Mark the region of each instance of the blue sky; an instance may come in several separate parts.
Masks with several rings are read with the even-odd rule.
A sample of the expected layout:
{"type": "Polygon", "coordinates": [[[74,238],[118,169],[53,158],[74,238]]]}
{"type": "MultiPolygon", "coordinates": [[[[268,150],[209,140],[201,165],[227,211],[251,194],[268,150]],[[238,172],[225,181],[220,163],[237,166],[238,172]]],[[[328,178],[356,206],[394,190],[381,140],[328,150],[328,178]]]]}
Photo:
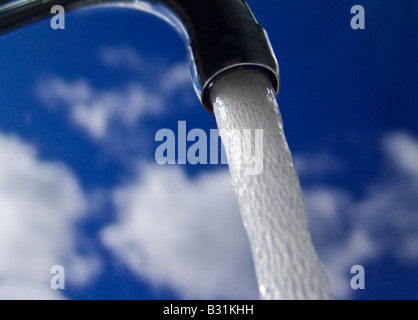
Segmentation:
{"type": "MultiPolygon", "coordinates": [[[[172,28],[154,17],[127,9],[102,8],[67,13],[65,30],[51,30],[48,19],[1,37],[0,114],[0,298],[93,299],[250,299],[258,297],[249,246],[230,185],[226,165],[156,165],[154,153],[159,144],[153,137],[161,127],[176,130],[178,121],[187,121],[187,128],[216,129],[215,119],[201,106],[194,92],[188,71],[185,46],[172,28]],[[57,264],[66,267],[66,290],[52,290],[50,268],[57,264]]],[[[298,1],[248,0],[250,7],[268,33],[279,62],[282,85],[278,100],[288,141],[300,178],[308,211],[312,237],[338,299],[418,299],[418,93],[417,24],[418,4],[415,0],[333,1],[298,1]],[[354,291],[350,288],[351,266],[359,264],[366,268],[366,289],[354,291]],[[366,14],[366,30],[352,30],[350,7],[363,4],[366,14]]]]}

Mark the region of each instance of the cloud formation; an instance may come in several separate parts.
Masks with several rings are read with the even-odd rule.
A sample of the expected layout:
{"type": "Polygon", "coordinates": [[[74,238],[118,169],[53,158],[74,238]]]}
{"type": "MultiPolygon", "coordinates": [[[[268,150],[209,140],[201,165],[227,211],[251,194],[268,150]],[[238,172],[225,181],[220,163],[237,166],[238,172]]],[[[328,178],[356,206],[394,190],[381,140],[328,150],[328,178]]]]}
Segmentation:
{"type": "Polygon", "coordinates": [[[308,156],[296,155],[293,157],[293,161],[298,170],[298,174],[303,176],[305,178],[313,178],[315,179],[334,174],[343,174],[346,166],[345,162],[341,159],[329,153],[320,152],[316,154],[312,154],[308,156]]]}
{"type": "Polygon", "coordinates": [[[110,68],[124,68],[133,71],[139,71],[143,70],[146,66],[146,64],[142,58],[135,49],[131,46],[127,44],[118,44],[116,45],[108,46],[104,46],[99,49],[99,60],[106,66],[110,68]]]}
{"type": "Polygon", "coordinates": [[[66,298],[61,292],[52,290],[50,286],[50,281],[53,275],[50,271],[53,265],[63,265],[66,271],[66,281],[76,286],[89,283],[100,268],[100,262],[93,256],[83,256],[77,250],[77,233],[76,224],[85,212],[87,201],[78,182],[68,168],[61,163],[42,161],[38,158],[36,150],[16,137],[0,134],[0,148],[2,152],[0,160],[0,299],[55,299],[66,298]]]}
{"type": "MultiPolygon", "coordinates": [[[[157,286],[167,286],[177,291],[185,298],[257,298],[257,291],[250,257],[250,251],[235,202],[230,186],[229,172],[224,171],[191,179],[175,166],[144,166],[138,173],[137,179],[115,189],[114,200],[118,213],[117,222],[102,231],[102,242],[136,274],[157,286]]],[[[408,160],[418,151],[418,140],[404,132],[395,132],[383,136],[381,140],[382,157],[388,169],[364,190],[364,196],[358,199],[347,189],[326,184],[326,176],[336,173],[342,173],[340,164],[331,170],[319,162],[328,163],[331,159],[343,163],[338,157],[327,154],[322,158],[321,153],[314,156],[298,155],[299,163],[308,164],[311,158],[317,163],[308,174],[308,178],[321,177],[319,184],[311,184],[304,192],[312,238],[332,284],[335,297],[339,299],[353,299],[355,292],[350,288],[351,266],[378,263],[390,256],[395,256],[400,263],[418,263],[418,221],[416,213],[418,206],[418,163],[408,160]]]]}
{"type": "Polygon", "coordinates": [[[134,72],[142,71],[152,75],[152,81],[138,81],[129,80],[119,88],[98,89],[86,79],[82,77],[76,80],[68,80],[57,76],[53,76],[38,81],[35,90],[36,96],[41,103],[51,109],[64,109],[69,115],[72,122],[91,138],[95,141],[103,141],[119,135],[119,131],[135,131],[135,128],[145,116],[155,117],[160,116],[169,109],[170,104],[175,96],[179,95],[187,104],[190,100],[188,89],[186,95],[184,89],[193,87],[189,69],[185,63],[174,64],[170,66],[160,74],[155,74],[155,70],[161,69],[156,62],[144,63],[141,57],[134,48],[128,45],[114,45],[100,48],[98,52],[99,60],[108,69],[124,68],[134,72]],[[147,82],[156,84],[147,86],[147,82]]]}
{"type": "Polygon", "coordinates": [[[225,171],[203,175],[192,179],[187,177],[179,166],[159,166],[153,165],[142,167],[136,179],[130,183],[115,190],[114,199],[118,213],[118,218],[115,224],[104,229],[102,233],[103,243],[138,276],[149,281],[155,286],[167,286],[176,291],[184,298],[213,299],[218,298],[235,299],[258,298],[258,292],[248,243],[231,187],[229,173],[225,171]]]}
{"type": "MultiPolygon", "coordinates": [[[[304,189],[304,195],[308,210],[312,237],[330,278],[336,297],[344,299],[351,298],[354,293],[350,286],[350,268],[354,265],[380,261],[389,256],[396,257],[399,263],[418,263],[418,196],[418,140],[405,132],[393,132],[382,137],[380,145],[386,166],[386,172],[370,185],[365,187],[364,197],[356,200],[349,190],[341,189],[326,185],[317,185],[304,189]]],[[[308,156],[305,161],[309,162],[308,156]]]]}
{"type": "Polygon", "coordinates": [[[114,126],[121,126],[126,128],[130,128],[134,127],[144,114],[155,114],[160,112],[162,108],[162,101],[158,96],[147,90],[140,83],[132,83],[120,89],[99,90],[95,89],[84,79],[73,81],[69,81],[56,77],[41,81],[38,85],[37,90],[38,96],[43,103],[52,108],[56,108],[61,105],[66,108],[74,124],[81,128],[92,138],[96,140],[101,140],[107,138],[114,126]]]}

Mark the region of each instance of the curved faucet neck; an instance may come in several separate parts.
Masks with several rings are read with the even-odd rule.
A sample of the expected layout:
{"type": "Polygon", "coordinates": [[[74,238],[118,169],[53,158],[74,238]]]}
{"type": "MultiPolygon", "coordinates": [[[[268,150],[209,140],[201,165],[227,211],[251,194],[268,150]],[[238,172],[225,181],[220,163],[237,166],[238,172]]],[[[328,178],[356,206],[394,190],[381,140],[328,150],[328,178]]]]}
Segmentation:
{"type": "Polygon", "coordinates": [[[184,38],[188,47],[190,65],[194,87],[203,105],[209,112],[213,113],[210,97],[210,91],[215,81],[225,73],[238,68],[257,68],[265,71],[269,76],[276,91],[279,89],[279,79],[278,64],[265,31],[258,23],[244,0],[110,0],[20,0],[4,1],[0,0],[0,34],[8,32],[33,22],[49,17],[52,6],[57,5],[63,6],[66,11],[89,6],[122,6],[152,13],[170,23],[184,38]]]}

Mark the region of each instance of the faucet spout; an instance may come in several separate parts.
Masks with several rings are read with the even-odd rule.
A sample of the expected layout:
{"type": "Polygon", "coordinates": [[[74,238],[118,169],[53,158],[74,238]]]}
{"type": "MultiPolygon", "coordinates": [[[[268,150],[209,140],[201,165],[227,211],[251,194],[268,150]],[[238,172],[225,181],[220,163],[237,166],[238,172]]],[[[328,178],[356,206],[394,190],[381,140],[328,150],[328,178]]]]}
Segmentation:
{"type": "Polygon", "coordinates": [[[0,35],[28,24],[49,17],[52,6],[57,5],[63,6],[66,11],[91,6],[111,6],[126,7],[151,13],[167,21],[178,31],[185,41],[188,48],[191,72],[195,90],[203,105],[213,115],[213,108],[210,97],[211,88],[218,79],[227,73],[238,68],[254,68],[262,70],[267,74],[272,83],[273,88],[278,92],[280,83],[278,65],[268,37],[264,29],[259,25],[247,4],[244,0],[14,0],[8,1],[0,0],[0,35]]]}

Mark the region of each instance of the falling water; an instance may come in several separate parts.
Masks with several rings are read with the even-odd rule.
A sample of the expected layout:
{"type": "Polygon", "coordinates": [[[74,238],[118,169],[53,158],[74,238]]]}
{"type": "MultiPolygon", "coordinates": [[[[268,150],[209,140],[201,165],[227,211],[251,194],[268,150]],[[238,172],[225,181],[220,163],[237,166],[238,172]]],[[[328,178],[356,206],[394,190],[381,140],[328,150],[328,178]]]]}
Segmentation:
{"type": "Polygon", "coordinates": [[[332,296],[328,280],[318,259],[309,234],[306,213],[298,177],[294,169],[291,155],[283,130],[283,126],[274,91],[269,80],[265,74],[258,70],[246,69],[229,73],[216,82],[211,92],[211,97],[222,140],[227,150],[228,161],[235,193],[240,207],[243,220],[251,245],[261,299],[331,299],[332,296]],[[251,129],[252,135],[243,134],[251,129]],[[250,149],[252,157],[248,155],[250,149]]]}

